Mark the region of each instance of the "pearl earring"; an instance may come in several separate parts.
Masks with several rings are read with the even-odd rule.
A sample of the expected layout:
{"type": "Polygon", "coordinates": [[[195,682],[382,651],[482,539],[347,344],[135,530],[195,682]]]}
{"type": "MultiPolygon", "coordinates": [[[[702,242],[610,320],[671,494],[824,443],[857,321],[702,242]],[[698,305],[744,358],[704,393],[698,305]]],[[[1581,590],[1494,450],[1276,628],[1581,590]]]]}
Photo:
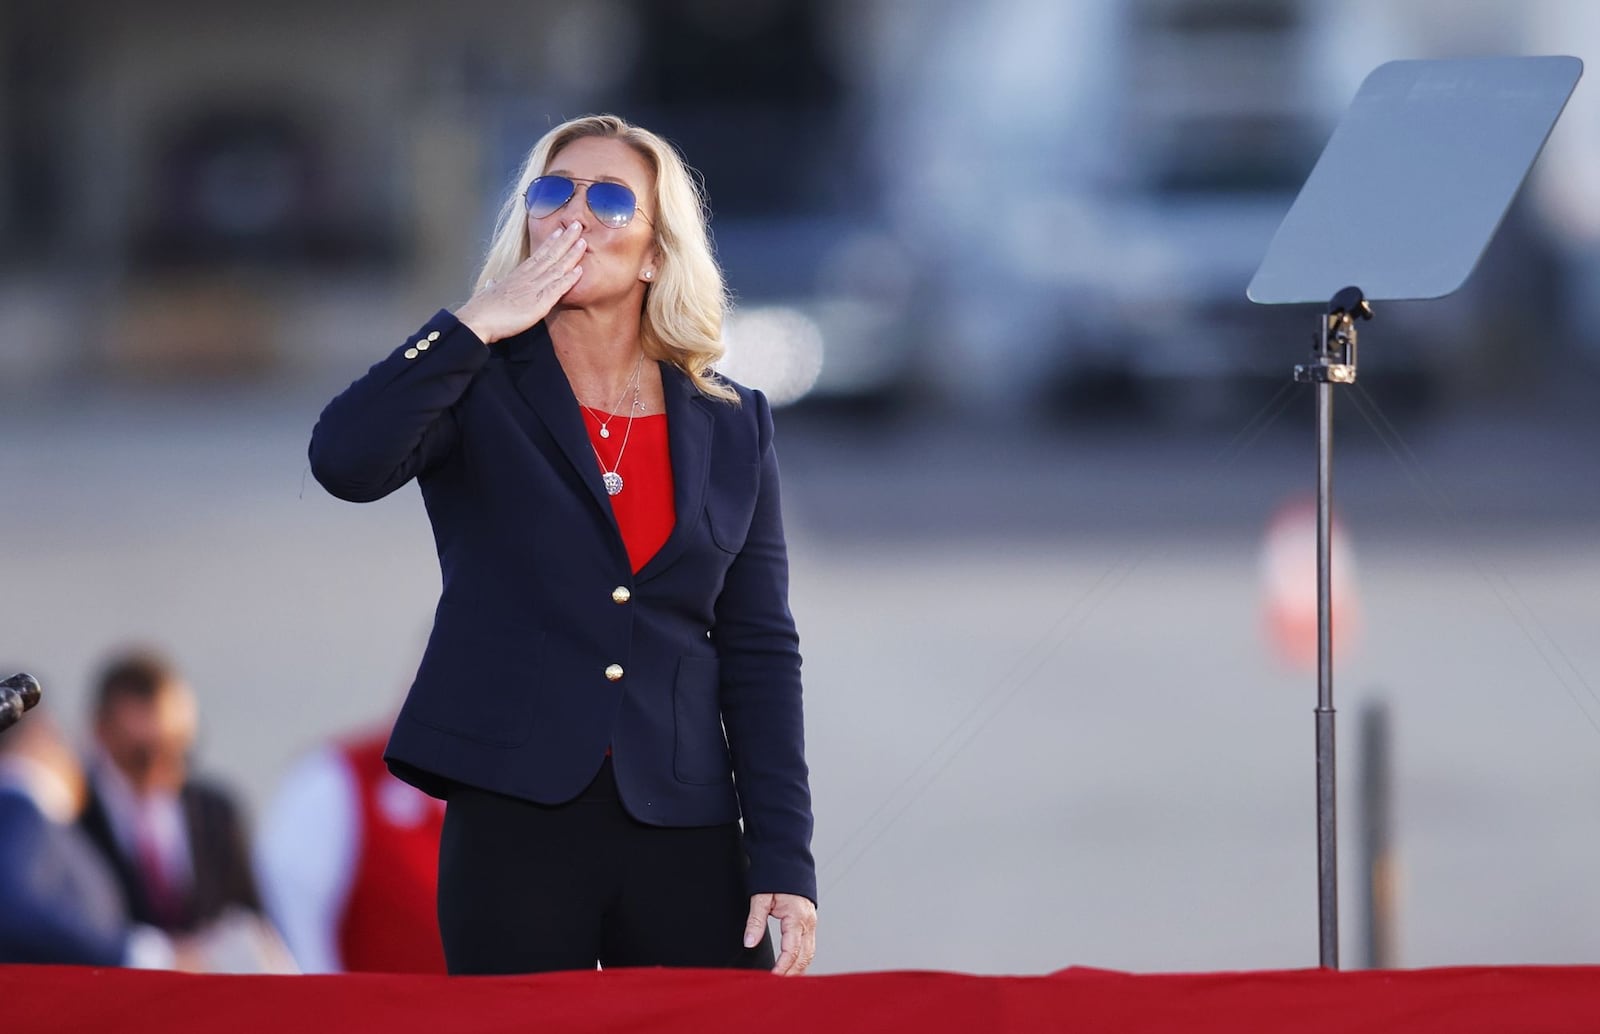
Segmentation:
{"type": "Polygon", "coordinates": [[[653,270],[647,270],[643,272],[644,279],[649,280],[653,278],[653,270]]]}

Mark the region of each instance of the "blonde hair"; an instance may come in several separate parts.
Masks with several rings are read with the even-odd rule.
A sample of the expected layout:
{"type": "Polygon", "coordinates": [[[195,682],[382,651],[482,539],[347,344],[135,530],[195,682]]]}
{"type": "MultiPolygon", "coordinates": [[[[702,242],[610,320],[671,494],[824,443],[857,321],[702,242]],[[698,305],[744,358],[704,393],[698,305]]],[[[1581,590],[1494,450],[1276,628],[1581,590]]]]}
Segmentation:
{"type": "Polygon", "coordinates": [[[724,353],[721,332],[729,301],[722,274],[713,256],[708,233],[708,209],[699,181],[668,140],[613,115],[592,115],[563,122],[546,133],[531,149],[498,215],[494,235],[475,284],[481,290],[489,279],[501,279],[529,256],[524,194],[534,179],[543,174],[554,156],[573,141],[590,136],[617,139],[631,147],[647,161],[655,175],[654,238],[660,257],[653,280],[646,288],[640,342],[648,358],[670,362],[686,374],[702,394],[736,403],[739,395],[712,368],[724,353]]]}

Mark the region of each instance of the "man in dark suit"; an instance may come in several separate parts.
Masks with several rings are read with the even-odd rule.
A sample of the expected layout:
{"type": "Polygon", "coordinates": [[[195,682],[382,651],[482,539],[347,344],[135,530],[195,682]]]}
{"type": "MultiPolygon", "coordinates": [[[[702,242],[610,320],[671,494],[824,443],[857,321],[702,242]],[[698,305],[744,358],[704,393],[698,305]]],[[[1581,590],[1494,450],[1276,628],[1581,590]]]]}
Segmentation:
{"type": "Polygon", "coordinates": [[[236,908],[260,915],[262,911],[241,817],[231,798],[219,788],[190,778],[187,761],[196,733],[197,707],[194,695],[170,662],[153,652],[137,651],[112,658],[98,682],[94,716],[95,756],[90,767],[88,800],[80,825],[111,865],[132,918],[170,932],[194,933],[236,908]]]}
{"type": "Polygon", "coordinates": [[[23,724],[0,735],[0,963],[169,966],[175,962],[173,945],[160,931],[131,923],[113,873],[73,822],[83,802],[84,778],[80,764],[47,712],[34,712],[23,724]]]}

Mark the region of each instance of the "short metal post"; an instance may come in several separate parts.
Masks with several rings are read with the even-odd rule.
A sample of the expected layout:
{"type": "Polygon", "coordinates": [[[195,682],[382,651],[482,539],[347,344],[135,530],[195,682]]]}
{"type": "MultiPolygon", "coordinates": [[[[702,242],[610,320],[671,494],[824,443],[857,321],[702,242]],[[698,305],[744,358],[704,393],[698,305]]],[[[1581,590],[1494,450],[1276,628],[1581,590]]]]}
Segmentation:
{"type": "Polygon", "coordinates": [[[1397,939],[1398,875],[1392,836],[1392,758],[1389,710],[1382,702],[1374,701],[1364,705],[1361,717],[1360,753],[1361,757],[1362,867],[1366,917],[1365,948],[1362,964],[1367,969],[1393,969],[1398,963],[1397,939]]]}

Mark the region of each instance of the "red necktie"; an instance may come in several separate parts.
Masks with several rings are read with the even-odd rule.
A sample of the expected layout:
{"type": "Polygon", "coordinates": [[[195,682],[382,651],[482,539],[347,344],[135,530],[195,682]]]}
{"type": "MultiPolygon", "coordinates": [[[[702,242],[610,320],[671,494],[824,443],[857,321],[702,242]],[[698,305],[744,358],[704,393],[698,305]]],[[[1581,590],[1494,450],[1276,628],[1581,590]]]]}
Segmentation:
{"type": "Polygon", "coordinates": [[[152,815],[142,809],[139,820],[137,851],[137,863],[142,881],[155,923],[165,929],[176,926],[181,914],[181,900],[177,888],[168,875],[152,815]]]}

